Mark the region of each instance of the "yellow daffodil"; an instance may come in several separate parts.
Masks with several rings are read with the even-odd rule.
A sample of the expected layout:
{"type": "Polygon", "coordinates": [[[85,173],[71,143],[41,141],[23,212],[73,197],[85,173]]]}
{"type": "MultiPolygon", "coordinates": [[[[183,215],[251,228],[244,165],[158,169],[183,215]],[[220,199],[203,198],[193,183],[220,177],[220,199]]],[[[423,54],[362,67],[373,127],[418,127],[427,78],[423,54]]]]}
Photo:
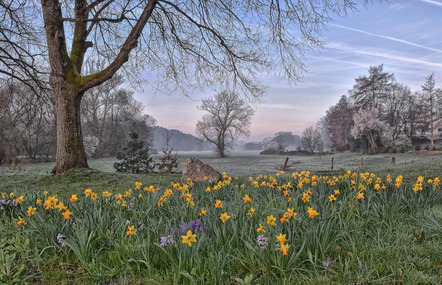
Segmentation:
{"type": "Polygon", "coordinates": [[[266,224],[269,225],[275,225],[276,219],[272,214],[271,216],[267,216],[267,220],[266,224]]]}
{"type": "Polygon", "coordinates": [[[224,214],[221,214],[220,218],[224,224],[229,218],[230,220],[231,215],[230,217],[227,213],[222,213],[224,214]]]}
{"type": "Polygon", "coordinates": [[[22,195],[16,199],[16,203],[18,204],[24,201],[24,196],[22,195]]]}
{"type": "Polygon", "coordinates": [[[309,206],[307,211],[309,215],[309,217],[313,219],[315,216],[319,215],[319,213],[317,211],[310,207],[309,206]]]}
{"type": "Polygon", "coordinates": [[[288,251],[290,247],[290,245],[288,244],[281,244],[279,249],[283,254],[284,255],[288,255],[288,251]]]}
{"type": "Polygon", "coordinates": [[[223,206],[222,201],[220,200],[216,200],[215,207],[216,208],[222,208],[223,206]]]}
{"type": "Polygon", "coordinates": [[[254,208],[253,207],[251,208],[250,209],[247,215],[250,215],[248,216],[252,217],[256,215],[256,212],[254,208]]]}
{"type": "Polygon", "coordinates": [[[247,195],[249,194],[245,194],[244,198],[243,196],[244,203],[250,202],[253,200],[247,195]]]}
{"type": "Polygon", "coordinates": [[[265,227],[262,225],[260,223],[258,229],[257,227],[257,232],[261,232],[261,230],[264,234],[266,232],[265,227]]]}
{"type": "Polygon", "coordinates": [[[128,226],[128,231],[126,232],[127,236],[132,235],[136,235],[137,230],[136,230],[134,225],[130,226],[128,226]]]}
{"type": "Polygon", "coordinates": [[[192,246],[192,242],[196,242],[197,241],[196,238],[196,234],[192,234],[192,231],[190,230],[188,230],[187,234],[185,236],[181,236],[182,238],[182,242],[183,244],[187,244],[190,248],[192,246]]]}
{"type": "Polygon", "coordinates": [[[282,245],[287,241],[286,236],[286,234],[283,235],[281,232],[278,236],[276,236],[277,239],[280,244],[282,245]]]}
{"type": "Polygon", "coordinates": [[[71,219],[70,218],[70,215],[73,213],[68,209],[66,209],[65,212],[62,213],[63,217],[67,220],[71,219]]]}
{"type": "Polygon", "coordinates": [[[36,208],[31,206],[29,206],[27,211],[27,215],[30,217],[35,214],[36,208]]]}
{"type": "Polygon", "coordinates": [[[77,194],[73,194],[70,198],[69,201],[72,202],[77,202],[78,200],[77,194]]]}
{"type": "Polygon", "coordinates": [[[202,216],[207,214],[207,211],[203,208],[202,207],[200,214],[199,212],[199,216],[202,216]]]}
{"type": "Polygon", "coordinates": [[[64,205],[63,202],[60,202],[54,207],[60,211],[68,209],[66,208],[68,207],[64,205]]]}
{"type": "Polygon", "coordinates": [[[19,222],[18,220],[17,225],[21,226],[26,224],[26,222],[20,215],[19,217],[19,222]]]}

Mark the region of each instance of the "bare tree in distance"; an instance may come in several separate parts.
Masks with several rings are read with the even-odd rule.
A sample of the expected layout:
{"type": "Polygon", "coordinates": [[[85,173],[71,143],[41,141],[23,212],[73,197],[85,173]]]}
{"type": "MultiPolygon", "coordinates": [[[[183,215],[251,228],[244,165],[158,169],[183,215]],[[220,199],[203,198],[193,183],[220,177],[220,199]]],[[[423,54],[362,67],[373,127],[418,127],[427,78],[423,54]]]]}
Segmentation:
{"type": "MultiPolygon", "coordinates": [[[[10,47],[16,52],[20,63],[30,64],[33,69],[36,65],[35,56],[38,50],[46,51],[50,67],[49,82],[54,94],[57,122],[57,140],[56,163],[52,173],[60,173],[72,168],[88,168],[83,142],[80,120],[80,104],[86,91],[107,81],[121,68],[133,70],[127,76],[138,79],[142,69],[153,72],[147,79],[149,84],[171,90],[180,89],[184,91],[186,86],[201,88],[215,84],[233,86],[258,99],[264,90],[258,78],[264,73],[284,75],[287,79],[296,80],[307,70],[302,60],[305,51],[322,47],[324,43],[320,38],[320,33],[334,15],[342,15],[355,8],[356,1],[348,0],[297,1],[235,0],[204,1],[140,0],[79,0],[75,1],[41,0],[40,4],[32,0],[2,0],[1,19],[11,19],[7,26],[10,47]],[[85,73],[82,66],[87,58],[93,58],[105,63],[102,69],[93,73],[85,73]],[[30,37],[34,31],[45,30],[46,43],[42,43],[38,37],[30,37]],[[20,51],[20,42],[26,42],[29,48],[20,51]],[[31,21],[24,21],[26,15],[32,15],[31,21]],[[137,59],[129,61],[129,55],[137,59]]],[[[16,70],[27,71],[26,66],[13,65],[15,55],[6,55],[0,67],[4,74],[14,77],[16,70]]],[[[22,80],[31,75],[23,74],[22,80]]]]}
{"type": "Polygon", "coordinates": [[[213,98],[206,99],[202,100],[202,105],[198,108],[209,113],[204,115],[200,121],[198,121],[196,127],[196,132],[199,137],[215,145],[216,149],[217,155],[222,158],[226,157],[226,150],[233,147],[236,139],[249,136],[249,129],[254,111],[247,102],[239,97],[239,95],[231,91],[222,91],[213,98]]]}
{"type": "Polygon", "coordinates": [[[302,135],[301,144],[304,150],[307,150],[313,153],[316,151],[322,151],[323,149],[323,144],[321,136],[321,133],[316,129],[312,127],[314,126],[309,126],[303,131],[302,135]]]}

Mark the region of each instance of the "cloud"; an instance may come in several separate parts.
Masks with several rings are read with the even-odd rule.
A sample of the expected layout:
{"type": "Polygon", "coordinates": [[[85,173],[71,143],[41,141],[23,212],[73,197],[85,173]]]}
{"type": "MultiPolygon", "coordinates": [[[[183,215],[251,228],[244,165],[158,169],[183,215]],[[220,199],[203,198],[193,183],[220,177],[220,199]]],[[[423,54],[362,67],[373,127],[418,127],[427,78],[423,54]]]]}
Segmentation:
{"type": "MultiPolygon", "coordinates": [[[[397,42],[416,47],[424,49],[435,52],[442,53],[442,50],[429,47],[415,43],[400,39],[394,37],[386,36],[369,32],[362,30],[354,28],[344,26],[337,24],[330,24],[335,27],[352,31],[372,36],[385,39],[392,41],[397,42]]],[[[442,5],[442,3],[439,4],[442,5]]]]}
{"type": "Polygon", "coordinates": [[[437,1],[431,0],[420,0],[418,1],[426,3],[440,7],[442,7],[442,3],[437,1]]]}
{"type": "Polygon", "coordinates": [[[386,51],[382,51],[373,49],[369,50],[359,47],[346,45],[342,43],[333,42],[328,47],[358,55],[365,55],[373,57],[378,57],[396,61],[404,63],[408,63],[420,65],[425,66],[429,68],[442,68],[442,63],[438,62],[429,62],[419,58],[403,56],[396,53],[386,51]]]}

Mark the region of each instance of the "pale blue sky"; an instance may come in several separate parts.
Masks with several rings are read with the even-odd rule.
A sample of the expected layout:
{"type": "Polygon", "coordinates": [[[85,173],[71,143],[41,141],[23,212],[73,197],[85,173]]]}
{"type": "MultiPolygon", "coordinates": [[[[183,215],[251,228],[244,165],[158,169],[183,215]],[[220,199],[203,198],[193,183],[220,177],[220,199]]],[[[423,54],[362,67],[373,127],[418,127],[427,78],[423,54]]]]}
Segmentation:
{"type": "MultiPolygon", "coordinates": [[[[367,74],[370,66],[384,64],[384,71],[394,73],[397,81],[408,86],[414,91],[418,91],[428,75],[435,72],[436,86],[442,86],[442,0],[391,0],[382,2],[373,1],[373,4],[366,7],[362,5],[358,6],[359,11],[349,13],[347,17],[335,18],[321,35],[329,42],[324,49],[307,53],[304,61],[311,72],[304,75],[298,83],[292,86],[285,80],[272,79],[268,91],[263,98],[263,103],[255,106],[256,113],[252,120],[250,140],[260,140],[279,131],[289,131],[300,135],[305,128],[316,123],[325,113],[328,108],[336,103],[353,85],[356,77],[367,74]]],[[[135,98],[145,104],[145,112],[153,116],[159,126],[178,129],[186,133],[194,134],[196,122],[201,118],[204,112],[197,110],[202,98],[210,97],[214,94],[191,95],[191,99],[180,95],[146,94],[137,94],[135,98]]]]}

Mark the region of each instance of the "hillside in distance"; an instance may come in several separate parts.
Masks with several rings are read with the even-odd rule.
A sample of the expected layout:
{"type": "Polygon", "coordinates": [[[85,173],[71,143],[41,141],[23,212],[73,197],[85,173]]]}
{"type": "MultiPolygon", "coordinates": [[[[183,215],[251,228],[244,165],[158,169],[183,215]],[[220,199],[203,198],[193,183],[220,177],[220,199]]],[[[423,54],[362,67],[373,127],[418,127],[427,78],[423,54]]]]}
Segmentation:
{"type": "Polygon", "coordinates": [[[203,142],[199,139],[191,134],[187,134],[175,129],[167,129],[163,127],[155,126],[153,134],[153,144],[152,148],[157,150],[159,152],[167,148],[172,149],[175,151],[205,151],[212,150],[212,146],[206,142],[203,142]],[[167,139],[169,140],[168,145],[167,144],[167,139]]]}

